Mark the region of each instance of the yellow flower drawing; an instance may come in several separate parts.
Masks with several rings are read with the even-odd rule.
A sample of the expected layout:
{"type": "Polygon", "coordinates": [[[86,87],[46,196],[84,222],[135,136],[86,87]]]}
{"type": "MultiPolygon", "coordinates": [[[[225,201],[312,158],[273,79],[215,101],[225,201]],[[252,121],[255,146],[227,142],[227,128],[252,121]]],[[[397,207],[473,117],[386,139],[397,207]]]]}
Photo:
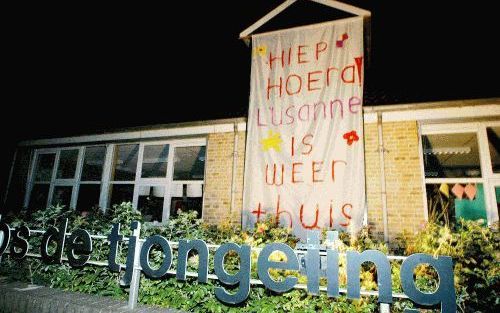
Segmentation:
{"type": "Polygon", "coordinates": [[[267,47],[265,46],[258,46],[253,49],[253,54],[256,55],[261,56],[265,56],[267,52],[267,47]]]}
{"type": "Polygon", "coordinates": [[[269,130],[268,135],[268,137],[261,140],[262,148],[263,151],[268,151],[269,149],[273,149],[280,153],[281,149],[281,146],[282,140],[279,133],[278,132],[274,132],[271,130],[269,130]]]}

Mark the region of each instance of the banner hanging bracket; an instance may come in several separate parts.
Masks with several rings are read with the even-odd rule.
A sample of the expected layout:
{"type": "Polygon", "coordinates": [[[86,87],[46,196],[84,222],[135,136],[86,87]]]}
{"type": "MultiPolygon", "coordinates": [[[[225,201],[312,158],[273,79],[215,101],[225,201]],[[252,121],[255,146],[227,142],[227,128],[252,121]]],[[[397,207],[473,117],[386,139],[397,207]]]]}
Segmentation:
{"type": "MultiPolygon", "coordinates": [[[[286,9],[296,2],[298,0],[287,0],[261,18],[253,24],[241,32],[239,36],[239,39],[243,40],[248,46],[250,43],[251,34],[263,25],[279,14],[286,9]]],[[[371,12],[354,6],[337,1],[333,0],[309,0],[336,9],[369,19],[371,15],[371,12]]]]}

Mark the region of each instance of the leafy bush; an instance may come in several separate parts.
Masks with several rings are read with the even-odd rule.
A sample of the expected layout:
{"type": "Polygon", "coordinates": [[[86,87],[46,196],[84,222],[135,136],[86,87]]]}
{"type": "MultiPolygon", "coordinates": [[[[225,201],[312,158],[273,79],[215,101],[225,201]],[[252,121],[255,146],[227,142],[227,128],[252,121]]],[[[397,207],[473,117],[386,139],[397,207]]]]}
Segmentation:
{"type": "MultiPolygon", "coordinates": [[[[496,292],[500,290],[499,281],[500,270],[498,265],[499,241],[497,232],[485,228],[468,221],[455,233],[446,227],[430,224],[413,241],[402,241],[407,254],[419,252],[452,256],[455,262],[455,279],[459,307],[465,312],[488,311],[499,306],[496,292]]],[[[151,280],[142,276],[139,297],[140,303],[164,306],[187,311],[207,312],[375,312],[378,307],[375,297],[366,297],[353,301],[343,296],[333,299],[329,298],[323,293],[319,296],[308,295],[304,290],[293,290],[280,296],[260,286],[252,286],[249,300],[239,306],[227,306],[215,299],[214,288],[220,284],[212,280],[203,285],[192,279],[182,282],[171,276],[158,280],[151,280]]],[[[105,267],[89,265],[80,269],[70,268],[67,263],[56,265],[47,265],[35,258],[26,258],[19,262],[6,257],[1,261],[0,274],[15,280],[20,280],[68,290],[112,296],[123,299],[127,298],[127,290],[119,286],[119,274],[111,272],[105,267]]],[[[228,223],[218,226],[206,225],[196,218],[195,212],[181,214],[162,226],[142,225],[141,238],[159,234],[174,242],[182,238],[202,238],[208,243],[220,244],[226,242],[233,242],[259,247],[271,242],[283,242],[294,247],[298,240],[289,229],[279,227],[272,218],[257,224],[253,230],[242,231],[228,223]]],[[[108,235],[113,223],[121,223],[124,235],[130,234],[129,225],[132,220],[142,221],[140,213],[133,210],[131,203],[124,203],[105,212],[97,211],[83,217],[73,211],[58,207],[51,207],[45,211],[34,212],[32,221],[27,224],[32,229],[44,229],[57,224],[58,218],[69,218],[68,232],[80,228],[87,229],[93,234],[108,235]]],[[[354,237],[344,233],[340,235],[339,251],[377,249],[389,254],[388,246],[373,239],[367,228],[354,237]]],[[[420,267],[417,274],[416,285],[423,290],[434,290],[436,273],[425,267],[420,267]]],[[[364,263],[362,274],[362,289],[376,290],[376,272],[373,265],[364,263]]],[[[92,260],[103,261],[107,259],[109,247],[105,240],[95,239],[92,260]]],[[[399,274],[400,262],[392,262],[392,281],[394,291],[401,291],[399,274]]],[[[239,270],[239,260],[231,254],[226,257],[225,269],[230,272],[239,270]]],[[[287,275],[296,275],[302,284],[306,283],[305,277],[295,272],[271,271],[275,279],[287,275]]],[[[397,301],[391,307],[391,312],[399,312],[412,305],[407,301],[397,301]]],[[[345,259],[341,257],[339,278],[342,288],[346,285],[345,259]]],[[[164,256],[160,251],[153,249],[151,260],[152,265],[159,264],[164,256]]],[[[188,262],[188,271],[196,271],[198,263],[197,255],[190,255],[188,262]]],[[[31,236],[30,241],[31,249],[39,249],[41,236],[31,236]]],[[[252,278],[257,278],[256,269],[257,253],[252,251],[252,278]]],[[[18,227],[23,221],[25,217],[9,221],[11,227],[18,227]]],[[[125,262],[127,244],[123,244],[120,262],[125,262]]],[[[176,266],[176,253],[174,253],[172,269],[176,266]]],[[[213,269],[213,258],[209,258],[209,266],[213,269]]]]}
{"type": "MultiPolygon", "coordinates": [[[[420,252],[435,255],[447,255],[452,257],[454,262],[454,277],[458,306],[464,312],[500,312],[500,299],[498,295],[500,288],[500,238],[497,228],[484,228],[478,222],[461,220],[455,230],[432,223],[428,223],[424,229],[418,234],[414,240],[408,241],[407,254],[411,254],[420,252]]],[[[422,268],[419,274],[425,277],[437,278],[428,269],[422,268]]],[[[424,282],[430,280],[422,278],[420,285],[424,282]]],[[[426,286],[418,286],[423,288],[426,286]]]]}

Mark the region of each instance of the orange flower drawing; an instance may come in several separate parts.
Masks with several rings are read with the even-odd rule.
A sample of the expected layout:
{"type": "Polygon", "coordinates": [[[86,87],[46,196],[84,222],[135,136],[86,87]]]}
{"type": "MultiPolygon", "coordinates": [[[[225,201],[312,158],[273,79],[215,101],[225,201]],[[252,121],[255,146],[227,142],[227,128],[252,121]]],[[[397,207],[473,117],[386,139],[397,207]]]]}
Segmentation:
{"type": "Polygon", "coordinates": [[[360,140],[355,130],[351,130],[353,131],[344,134],[343,137],[343,138],[347,140],[347,143],[349,146],[353,144],[353,142],[360,140]]]}

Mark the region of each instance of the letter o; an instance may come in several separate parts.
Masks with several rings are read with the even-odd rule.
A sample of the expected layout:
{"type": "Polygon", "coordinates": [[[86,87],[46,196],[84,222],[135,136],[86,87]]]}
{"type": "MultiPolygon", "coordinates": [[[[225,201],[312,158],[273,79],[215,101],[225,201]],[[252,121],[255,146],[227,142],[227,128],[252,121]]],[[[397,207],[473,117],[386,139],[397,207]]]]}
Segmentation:
{"type": "Polygon", "coordinates": [[[154,235],[147,238],[143,244],[141,249],[140,260],[140,264],[145,275],[150,278],[156,279],[165,276],[167,272],[170,268],[172,261],[172,251],[171,247],[168,242],[165,238],[159,235],[154,235]],[[155,270],[150,267],[149,259],[149,255],[151,250],[154,245],[159,245],[165,255],[165,256],[161,265],[158,269],[155,270]]]}

